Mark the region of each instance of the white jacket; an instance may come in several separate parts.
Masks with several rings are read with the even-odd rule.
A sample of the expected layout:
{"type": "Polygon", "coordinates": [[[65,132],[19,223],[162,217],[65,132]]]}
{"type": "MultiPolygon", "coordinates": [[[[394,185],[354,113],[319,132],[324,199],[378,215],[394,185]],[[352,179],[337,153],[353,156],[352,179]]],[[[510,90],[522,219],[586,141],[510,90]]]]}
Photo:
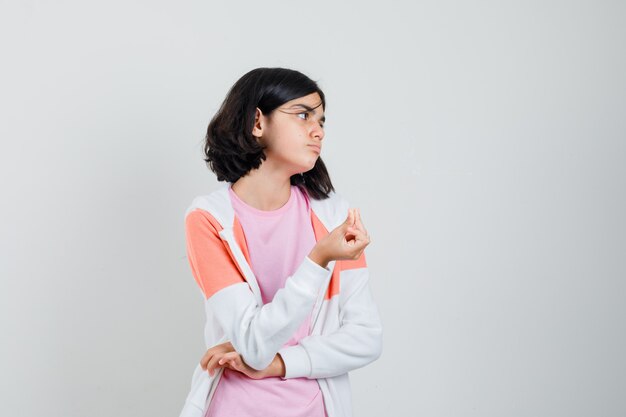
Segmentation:
{"type": "MultiPolygon", "coordinates": [[[[263,304],[258,284],[251,268],[243,231],[232,207],[228,190],[232,183],[225,183],[208,195],[196,197],[185,213],[187,240],[187,253],[192,272],[205,297],[206,324],[204,334],[207,349],[229,340],[248,365],[256,369],[265,369],[278,352],[285,363],[286,378],[304,377],[318,380],[328,417],[352,417],[351,389],[348,372],[366,365],[377,359],[382,353],[382,326],[379,313],[368,286],[369,275],[364,252],[358,260],[331,261],[325,269],[306,257],[293,275],[287,278],[284,288],[278,289],[271,303],[263,304]],[[294,346],[283,347],[311,310],[311,333],[294,346]]],[[[347,219],[349,204],[343,197],[331,191],[330,197],[323,200],[310,199],[312,224],[317,242],[347,219]]],[[[190,391],[185,401],[180,417],[204,417],[224,368],[218,368],[212,378],[198,363],[193,373],[190,391]]]]}

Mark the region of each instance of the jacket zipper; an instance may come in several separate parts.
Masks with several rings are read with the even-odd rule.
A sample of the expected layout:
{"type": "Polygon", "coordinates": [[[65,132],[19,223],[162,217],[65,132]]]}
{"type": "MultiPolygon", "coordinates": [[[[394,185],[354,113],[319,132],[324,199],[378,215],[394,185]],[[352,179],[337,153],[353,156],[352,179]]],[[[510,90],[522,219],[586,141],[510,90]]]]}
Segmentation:
{"type": "Polygon", "coordinates": [[[321,288],[314,306],[312,316],[311,314],[310,330],[309,334],[312,334],[320,313],[321,313],[321,308],[325,295],[328,290],[328,286],[334,272],[335,261],[331,261],[328,265],[330,271],[331,271],[329,276],[326,280],[324,285],[321,288]]]}

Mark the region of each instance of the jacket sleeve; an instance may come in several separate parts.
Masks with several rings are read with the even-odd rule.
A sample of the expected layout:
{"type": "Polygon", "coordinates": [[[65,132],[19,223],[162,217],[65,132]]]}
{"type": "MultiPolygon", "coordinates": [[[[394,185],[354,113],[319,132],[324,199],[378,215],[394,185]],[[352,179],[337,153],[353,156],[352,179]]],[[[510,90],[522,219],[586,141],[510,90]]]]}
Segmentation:
{"type": "Polygon", "coordinates": [[[310,379],[336,376],[364,366],[378,359],[382,352],[382,325],[379,313],[368,285],[369,273],[363,258],[363,267],[341,271],[341,290],[339,294],[339,312],[340,327],[333,333],[322,335],[312,335],[301,338],[298,344],[282,348],[279,352],[285,364],[285,375],[282,379],[305,377],[310,379]]]}
{"type": "Polygon", "coordinates": [[[185,222],[187,254],[193,275],[205,296],[207,312],[211,312],[223,329],[227,337],[246,363],[257,370],[262,370],[270,364],[281,346],[288,341],[312,309],[321,288],[331,273],[330,269],[322,267],[307,256],[292,276],[287,278],[284,288],[279,289],[270,303],[259,305],[248,284],[229,253],[228,244],[223,241],[217,231],[215,219],[206,210],[196,209],[187,214],[185,222]]]}

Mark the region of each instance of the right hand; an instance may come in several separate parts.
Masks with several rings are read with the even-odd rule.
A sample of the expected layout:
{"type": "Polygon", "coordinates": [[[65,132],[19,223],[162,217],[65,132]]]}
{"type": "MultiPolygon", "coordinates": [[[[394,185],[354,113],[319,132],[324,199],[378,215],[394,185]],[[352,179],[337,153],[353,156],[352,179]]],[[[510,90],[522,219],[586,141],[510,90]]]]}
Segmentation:
{"type": "Polygon", "coordinates": [[[312,260],[324,267],[332,260],[355,260],[359,258],[367,245],[371,242],[369,235],[361,222],[359,210],[350,208],[345,221],[326,236],[318,241],[312,250],[309,256],[312,260]]]}
{"type": "Polygon", "coordinates": [[[253,379],[261,379],[269,377],[285,377],[285,366],[281,356],[277,353],[269,366],[262,370],[257,370],[247,365],[239,353],[235,351],[232,351],[224,354],[218,361],[218,366],[231,369],[232,370],[237,371],[253,379]]]}

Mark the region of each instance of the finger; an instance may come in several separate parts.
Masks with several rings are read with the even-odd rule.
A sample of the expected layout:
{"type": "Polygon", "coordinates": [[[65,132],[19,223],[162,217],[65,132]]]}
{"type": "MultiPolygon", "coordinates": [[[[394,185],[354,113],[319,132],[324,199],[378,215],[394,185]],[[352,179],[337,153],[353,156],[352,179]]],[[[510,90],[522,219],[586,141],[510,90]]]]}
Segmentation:
{"type": "Polygon", "coordinates": [[[370,241],[369,235],[360,230],[355,229],[354,232],[354,237],[355,235],[353,247],[361,249],[359,248],[366,246],[370,241]]]}
{"type": "Polygon", "coordinates": [[[206,368],[208,363],[213,356],[219,351],[219,344],[208,349],[205,353],[201,360],[201,365],[205,370],[206,368]]]}
{"type": "Polygon", "coordinates": [[[350,208],[349,207],[348,214],[348,215],[345,222],[344,223],[345,226],[351,226],[354,224],[354,220],[355,216],[354,213],[354,209],[350,208]]]}
{"type": "Polygon", "coordinates": [[[229,361],[230,366],[235,370],[241,372],[243,371],[243,368],[240,362],[236,359],[233,359],[229,361]]]}
{"type": "Polygon", "coordinates": [[[217,354],[211,358],[207,365],[207,370],[209,373],[212,377],[214,373],[220,359],[221,359],[221,355],[217,354]]]}
{"type": "Polygon", "coordinates": [[[223,355],[218,362],[219,364],[223,364],[232,360],[238,357],[239,355],[237,352],[233,351],[231,352],[229,352],[223,355]]]}
{"type": "Polygon", "coordinates": [[[232,358],[227,362],[230,368],[237,371],[242,372],[244,371],[244,367],[239,357],[239,356],[232,358]]]}
{"type": "Polygon", "coordinates": [[[362,222],[360,210],[357,210],[355,222],[355,226],[359,229],[362,230],[367,236],[367,231],[364,226],[362,222]]]}
{"type": "Polygon", "coordinates": [[[352,246],[357,243],[356,242],[356,237],[357,233],[359,233],[358,229],[357,229],[353,227],[348,227],[344,236],[344,243],[349,245],[352,246]]]}
{"type": "Polygon", "coordinates": [[[363,242],[363,236],[359,237],[358,234],[361,232],[355,232],[354,238],[348,241],[346,240],[345,239],[343,244],[348,248],[348,253],[359,251],[361,246],[363,245],[362,240],[363,242]]]}
{"type": "Polygon", "coordinates": [[[201,357],[200,363],[203,370],[207,370],[207,365],[213,355],[213,351],[212,350],[208,350],[202,358],[201,357]]]}
{"type": "Polygon", "coordinates": [[[239,354],[237,352],[233,351],[226,354],[222,356],[222,357],[218,362],[220,365],[229,367],[230,368],[236,370],[240,370],[236,362],[237,358],[239,358],[239,354]]]}

